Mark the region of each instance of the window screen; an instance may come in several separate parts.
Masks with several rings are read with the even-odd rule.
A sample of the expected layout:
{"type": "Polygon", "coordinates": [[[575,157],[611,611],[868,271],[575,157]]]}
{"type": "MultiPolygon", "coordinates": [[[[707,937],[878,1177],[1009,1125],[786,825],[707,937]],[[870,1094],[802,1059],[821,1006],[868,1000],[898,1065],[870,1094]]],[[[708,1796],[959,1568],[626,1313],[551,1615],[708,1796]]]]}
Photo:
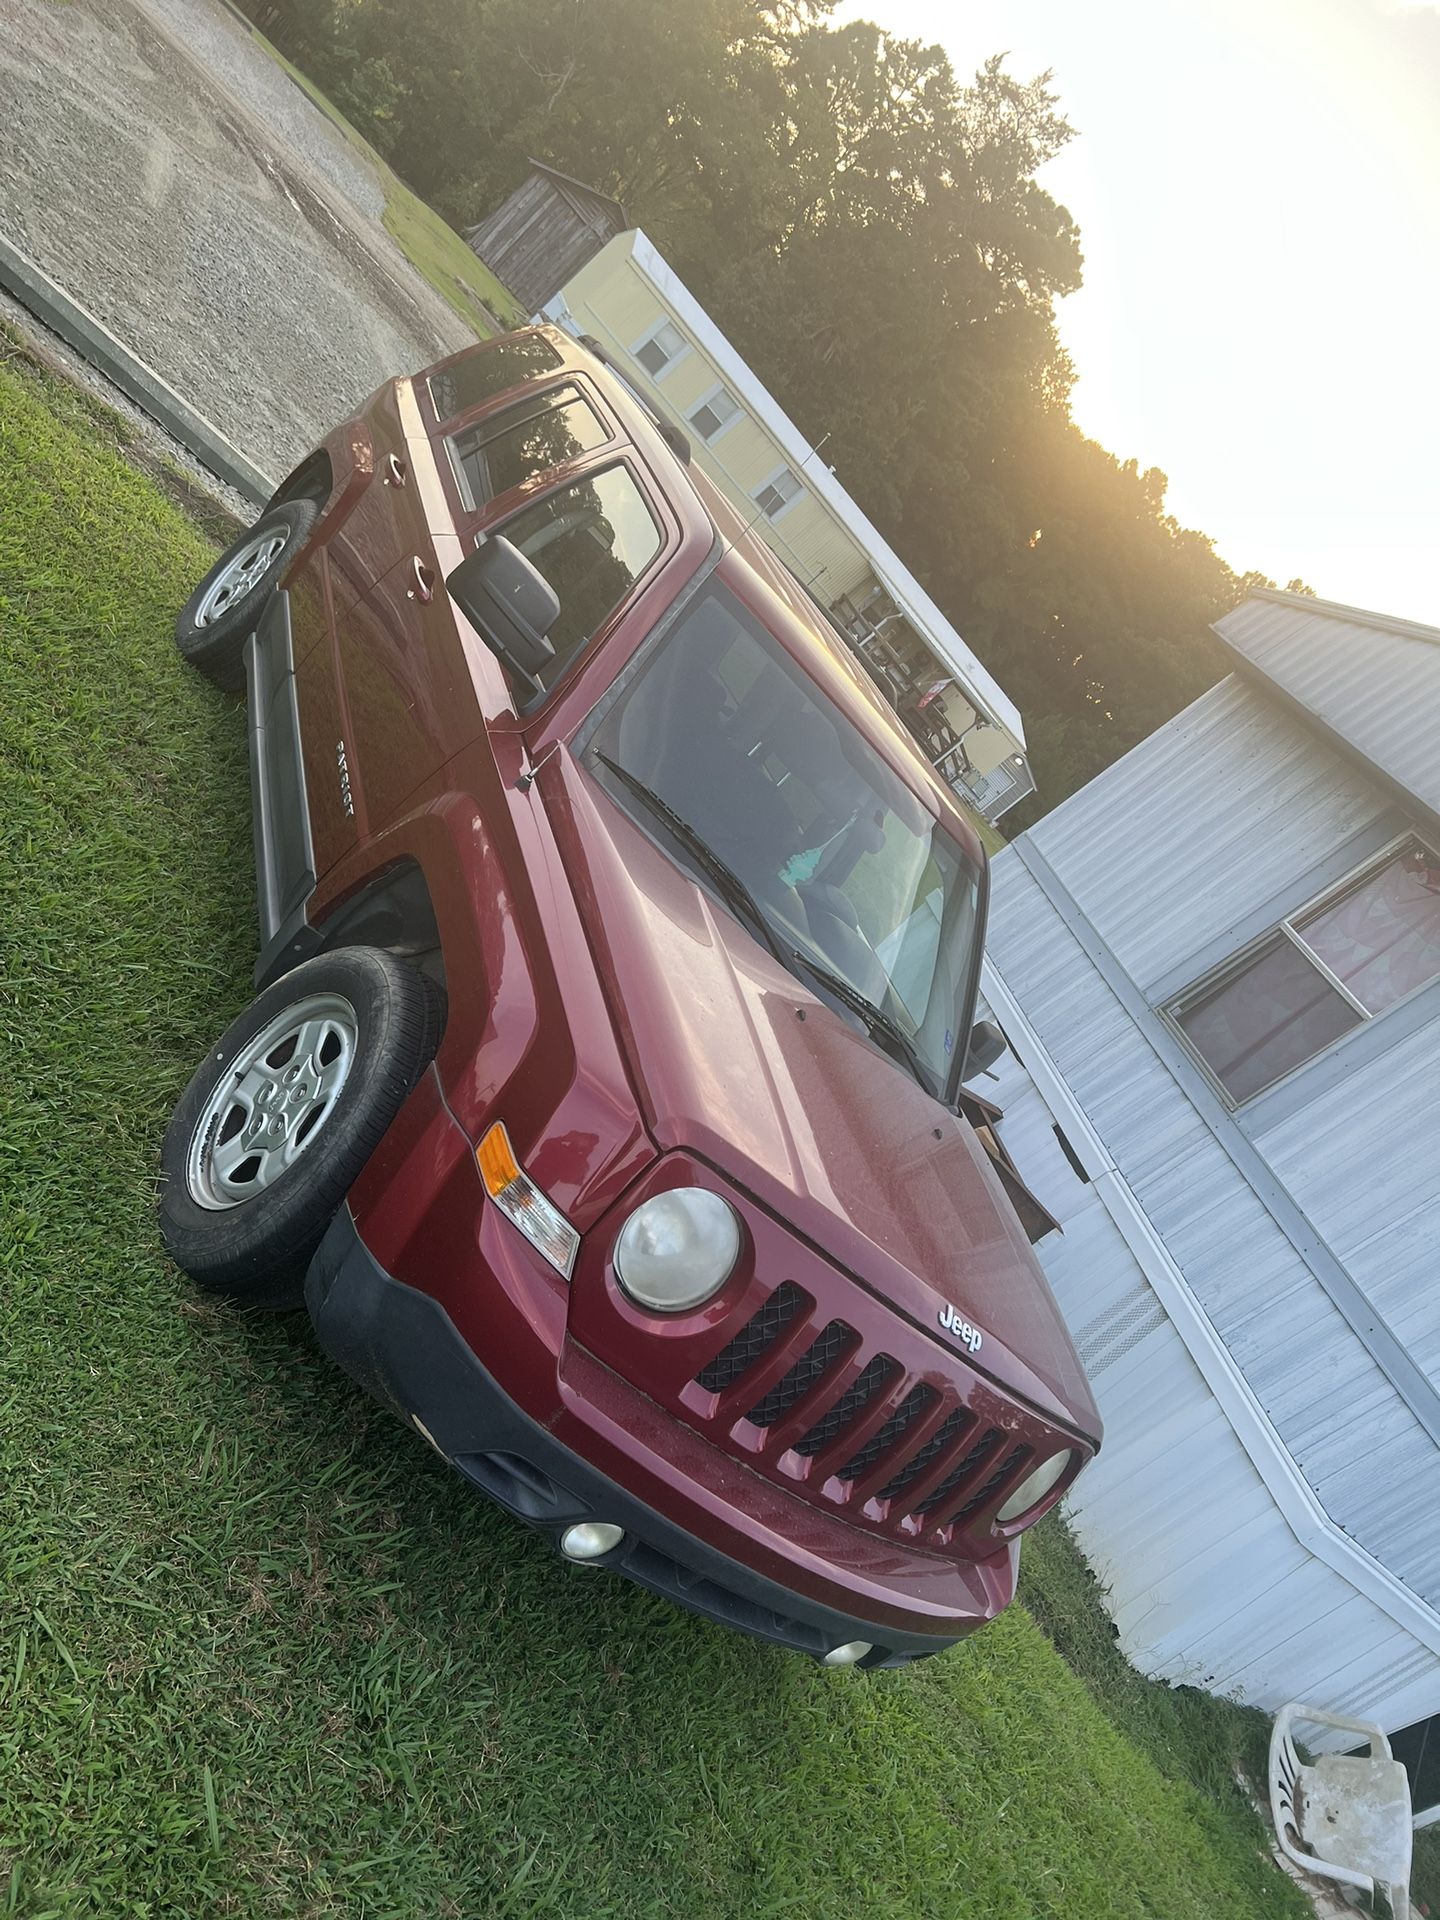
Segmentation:
{"type": "Polygon", "coordinates": [[[452,418],[514,387],[554,371],[562,361],[548,341],[538,334],[522,334],[478,347],[428,379],[428,389],[437,415],[441,420],[452,418]]]}
{"type": "Polygon", "coordinates": [[[789,467],[783,469],[756,492],[755,497],[757,504],[766,517],[773,520],[800,492],[801,482],[789,467]]]}
{"type": "Polygon", "coordinates": [[[451,454],[467,506],[473,510],[527,480],[605,444],[611,435],[575,386],[566,385],[522,401],[450,440],[451,454]]]}
{"type": "Polygon", "coordinates": [[[660,324],[636,350],[635,358],[652,378],[658,378],[682,351],[685,341],[679,329],[666,320],[660,324]]]}
{"type": "Polygon", "coordinates": [[[603,624],[659,552],[662,538],[639,488],[627,469],[618,465],[552,493],[510,517],[495,529],[527,556],[556,591],[561,609],[549,636],[556,657],[540,674],[547,690],[560,678],[571,660],[603,624]]]}
{"type": "Polygon", "coordinates": [[[1335,1040],[1440,975],[1440,860],[1414,841],[1337,890],[1292,916],[1236,963],[1184,994],[1168,1011],[1233,1102],[1243,1102],[1304,1063],[1335,1040]]]}
{"type": "Polygon", "coordinates": [[[687,418],[703,441],[711,442],[739,411],[738,403],[728,389],[722,387],[694,409],[687,418]]]}
{"type": "Polygon", "coordinates": [[[1440,862],[1416,844],[1374,871],[1338,899],[1297,920],[1297,933],[1369,1014],[1379,1013],[1440,973],[1440,862]]]}

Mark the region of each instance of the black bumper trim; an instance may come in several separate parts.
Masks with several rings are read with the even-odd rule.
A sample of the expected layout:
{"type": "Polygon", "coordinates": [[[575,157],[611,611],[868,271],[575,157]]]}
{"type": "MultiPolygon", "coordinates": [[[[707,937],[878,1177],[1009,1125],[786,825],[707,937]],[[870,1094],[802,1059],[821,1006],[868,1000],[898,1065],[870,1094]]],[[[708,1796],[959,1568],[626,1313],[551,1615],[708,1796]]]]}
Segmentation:
{"type": "Polygon", "coordinates": [[[598,1562],[681,1607],[769,1642],[818,1657],[835,1646],[861,1639],[874,1645],[865,1666],[897,1666],[952,1646],[956,1638],[905,1634],[816,1603],[744,1567],[655,1513],[586,1463],[516,1406],[474,1354],[439,1302],[387,1274],[364,1246],[347,1207],[335,1218],[311,1264],[304,1291],[321,1346],[374,1397],[412,1425],[417,1419],[445,1458],[505,1510],[557,1541],[566,1527],[589,1518],[611,1520],[627,1529],[622,1544],[598,1562]]]}

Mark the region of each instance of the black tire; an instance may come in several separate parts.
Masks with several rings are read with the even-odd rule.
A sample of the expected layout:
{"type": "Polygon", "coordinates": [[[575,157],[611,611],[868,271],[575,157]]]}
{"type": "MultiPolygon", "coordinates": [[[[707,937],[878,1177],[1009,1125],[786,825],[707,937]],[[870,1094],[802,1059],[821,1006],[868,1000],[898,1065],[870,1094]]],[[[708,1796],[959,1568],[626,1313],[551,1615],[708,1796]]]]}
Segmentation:
{"type": "Polygon", "coordinates": [[[381,949],[354,946],[319,955],[276,980],[233,1022],[190,1081],[172,1116],[161,1150],[158,1201],[160,1233],[170,1257],[202,1288],[243,1305],[279,1309],[302,1304],[304,1274],[315,1248],[384,1132],[436,1052],[444,1022],[444,993],[433,981],[381,949]],[[323,1111],[318,1093],[309,1107],[275,1120],[270,1086],[261,1084],[262,1097],[272,1102],[264,1112],[246,1090],[296,1066],[295,1100],[303,1104],[310,1085],[308,1065],[323,1058],[320,1046],[301,1064],[282,1038],[246,1065],[267,1032],[302,1016],[335,1021],[336,1057],[349,1045],[348,1066],[323,1111]],[[215,1169],[215,1151],[232,1141],[231,1156],[243,1152],[251,1124],[280,1125],[280,1152],[288,1147],[284,1129],[303,1143],[292,1163],[270,1173],[247,1197],[235,1198],[236,1183],[256,1179],[262,1162],[273,1168],[262,1131],[260,1150],[243,1159],[225,1191],[215,1169]]]}
{"type": "Polygon", "coordinates": [[[231,544],[197,586],[176,620],[176,644],[183,658],[213,682],[228,691],[243,691],[245,680],[243,657],[245,644],[255,630],[282,572],[315,524],[319,509],[315,500],[299,499],[273,506],[231,544]],[[228,597],[222,584],[227,571],[244,554],[269,535],[282,543],[263,563],[246,589],[228,597]],[[218,591],[221,602],[212,604],[218,591]]]}

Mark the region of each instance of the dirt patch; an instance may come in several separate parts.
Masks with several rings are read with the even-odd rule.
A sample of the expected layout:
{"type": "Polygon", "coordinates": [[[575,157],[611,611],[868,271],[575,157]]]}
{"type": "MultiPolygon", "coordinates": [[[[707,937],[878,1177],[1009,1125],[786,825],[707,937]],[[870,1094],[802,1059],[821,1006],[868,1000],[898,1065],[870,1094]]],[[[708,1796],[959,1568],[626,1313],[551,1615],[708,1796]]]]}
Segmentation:
{"type": "Polygon", "coordinates": [[[425,364],[472,338],[458,317],[405,260],[381,225],[384,189],[362,156],[216,0],[0,0],[0,229],[214,423],[255,465],[277,477],[385,379],[425,364]]]}

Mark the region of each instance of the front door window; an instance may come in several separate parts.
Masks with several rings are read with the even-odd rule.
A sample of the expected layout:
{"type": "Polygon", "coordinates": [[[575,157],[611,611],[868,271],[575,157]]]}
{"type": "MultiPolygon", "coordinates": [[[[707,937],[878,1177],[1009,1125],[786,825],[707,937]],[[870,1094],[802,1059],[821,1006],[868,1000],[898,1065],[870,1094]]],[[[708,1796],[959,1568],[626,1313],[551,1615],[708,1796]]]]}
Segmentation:
{"type": "Polygon", "coordinates": [[[492,528],[530,559],[558,595],[561,610],[549,636],[556,657],[538,674],[548,692],[574,657],[598,631],[659,554],[663,538],[640,489],[625,465],[616,465],[553,491],[492,528]]]}

